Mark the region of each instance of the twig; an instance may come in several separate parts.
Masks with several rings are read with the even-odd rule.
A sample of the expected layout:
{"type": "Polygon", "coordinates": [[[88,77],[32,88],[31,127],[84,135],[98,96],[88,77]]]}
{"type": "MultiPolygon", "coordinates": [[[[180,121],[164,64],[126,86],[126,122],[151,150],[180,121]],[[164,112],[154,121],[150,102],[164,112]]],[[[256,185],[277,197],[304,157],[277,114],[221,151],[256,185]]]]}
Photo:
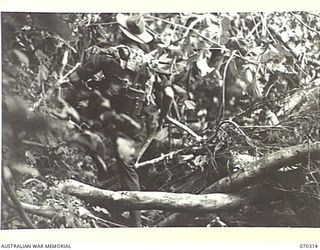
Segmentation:
{"type": "Polygon", "coordinates": [[[318,34],[319,36],[320,34],[320,32],[314,29],[306,24],[297,17],[293,12],[289,12],[296,20],[304,26],[311,31],[312,31],[318,34]]]}
{"type": "MultiPolygon", "coordinates": [[[[212,165],[212,169],[213,169],[217,177],[219,177],[219,173],[216,166],[217,166],[217,161],[216,163],[215,156],[216,148],[215,146],[214,155],[212,153],[207,145],[205,147],[208,153],[209,153],[210,159],[209,163],[212,165]]],[[[216,147],[218,145],[217,143],[216,147]]]]}
{"type": "Polygon", "coordinates": [[[233,125],[235,128],[236,126],[236,128],[245,139],[248,145],[254,149],[256,151],[257,151],[257,147],[253,144],[251,139],[247,136],[239,126],[239,125],[234,122],[230,120],[227,120],[222,123],[229,123],[233,125]]]}
{"type": "Polygon", "coordinates": [[[274,28],[270,26],[269,28],[268,26],[268,30],[272,33],[272,35],[270,34],[271,38],[273,36],[282,43],[283,46],[290,51],[297,61],[298,59],[299,61],[299,57],[297,53],[284,41],[283,40],[281,36],[274,28]]]}
{"type": "Polygon", "coordinates": [[[67,77],[75,71],[81,64],[82,63],[77,63],[74,67],[63,76],[63,79],[67,78],[67,77]]]}
{"type": "Polygon", "coordinates": [[[32,146],[42,148],[46,148],[45,145],[40,143],[31,141],[24,140],[23,139],[22,144],[29,146],[32,146]]]}
{"type": "Polygon", "coordinates": [[[267,29],[266,29],[268,34],[272,40],[274,44],[278,44],[275,37],[274,36],[269,29],[268,27],[267,29]]]}
{"type": "Polygon", "coordinates": [[[56,89],[57,87],[59,90],[60,85],[62,85],[62,84],[70,81],[67,79],[66,78],[77,69],[80,65],[80,63],[77,63],[74,68],[73,68],[66,74],[61,78],[59,80],[57,86],[53,86],[53,87],[47,90],[47,92],[43,93],[42,94],[40,99],[35,103],[33,105],[31,109],[31,111],[33,111],[38,107],[39,107],[43,100],[44,100],[52,94],[56,89]]]}
{"type": "Polygon", "coordinates": [[[62,92],[61,87],[59,83],[63,81],[64,77],[63,79],[63,73],[68,62],[68,57],[69,55],[68,50],[65,50],[64,55],[62,61],[62,65],[59,73],[58,90],[58,100],[59,100],[63,99],[61,98],[62,92]]]}
{"type": "Polygon", "coordinates": [[[168,116],[167,119],[170,122],[178,127],[182,129],[192,136],[196,138],[197,141],[201,141],[203,138],[197,134],[195,132],[185,125],[173,118],[168,116]]]}
{"type": "Polygon", "coordinates": [[[174,156],[182,152],[186,149],[178,149],[180,150],[173,151],[166,154],[162,155],[159,157],[149,160],[146,161],[141,163],[136,164],[135,167],[138,168],[144,167],[150,165],[154,165],[167,159],[172,159],[173,157],[174,156]]]}
{"type": "Polygon", "coordinates": [[[155,138],[159,131],[155,130],[156,131],[153,131],[144,143],[139,152],[136,160],[135,165],[138,165],[141,158],[147,149],[150,145],[154,138],[155,138]]]}
{"type": "Polygon", "coordinates": [[[225,120],[221,122],[220,122],[216,129],[216,132],[212,135],[206,140],[207,144],[209,142],[218,135],[218,133],[222,125],[228,123],[232,124],[233,126],[237,128],[241,135],[245,137],[247,144],[251,147],[256,151],[257,151],[257,147],[253,144],[251,139],[246,135],[240,127],[239,125],[234,122],[230,120],[225,120]]]}
{"type": "Polygon", "coordinates": [[[77,50],[73,47],[66,41],[59,36],[55,35],[57,36],[54,36],[52,37],[62,42],[63,43],[75,53],[77,53],[77,50]]]}
{"type": "Polygon", "coordinates": [[[97,26],[102,25],[106,26],[116,24],[118,23],[115,21],[111,21],[113,22],[103,23],[91,23],[87,25],[86,25],[85,29],[88,27],[93,26],[97,26]]]}
{"type": "Polygon", "coordinates": [[[182,44],[184,41],[184,39],[186,39],[189,35],[190,31],[194,29],[193,28],[199,21],[199,20],[197,17],[195,20],[191,22],[191,23],[188,27],[188,28],[185,32],[183,36],[184,38],[181,42],[182,44]]]}
{"type": "MultiPolygon", "coordinates": [[[[162,161],[167,159],[171,159],[174,155],[178,154],[184,150],[186,149],[184,148],[185,149],[180,149],[150,160],[140,163],[139,164],[137,160],[134,167],[138,168],[143,167],[149,165],[154,165],[162,161]]],[[[203,139],[202,137],[197,134],[192,130],[188,127],[175,119],[171,117],[167,116],[167,120],[178,127],[182,129],[194,137],[195,137],[198,142],[202,141],[203,139]]],[[[141,151],[140,151],[138,159],[139,160],[141,156],[141,151]]],[[[149,145],[148,140],[145,144],[145,145],[149,145]]],[[[150,138],[154,138],[154,136],[150,136],[150,138]]]]}
{"type": "MultiPolygon", "coordinates": [[[[257,29],[261,24],[262,23],[260,20],[259,22],[255,24],[254,28],[249,32],[245,38],[246,41],[257,29]]],[[[258,31],[257,34],[258,36],[258,31]]]]}
{"type": "Polygon", "coordinates": [[[248,129],[252,128],[271,129],[275,129],[282,130],[282,129],[289,130],[290,132],[289,126],[280,126],[282,127],[278,126],[262,125],[255,125],[257,126],[251,125],[246,125],[242,126],[237,126],[240,128],[248,128],[248,129]]]}

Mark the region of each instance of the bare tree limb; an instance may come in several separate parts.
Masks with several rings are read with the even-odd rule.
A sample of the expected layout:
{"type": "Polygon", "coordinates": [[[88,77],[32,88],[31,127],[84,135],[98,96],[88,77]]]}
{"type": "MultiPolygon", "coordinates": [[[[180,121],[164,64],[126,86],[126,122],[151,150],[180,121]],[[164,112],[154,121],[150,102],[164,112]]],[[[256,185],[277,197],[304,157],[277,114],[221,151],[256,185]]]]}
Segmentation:
{"type": "Polygon", "coordinates": [[[173,118],[168,116],[167,119],[169,121],[176,126],[182,129],[195,138],[196,138],[197,141],[201,141],[202,139],[202,137],[197,134],[187,126],[178,121],[173,118]]]}
{"type": "Polygon", "coordinates": [[[26,140],[22,140],[22,144],[28,146],[36,147],[41,148],[45,148],[45,145],[40,143],[26,140]]]}
{"type": "MultiPolygon", "coordinates": [[[[282,192],[271,187],[266,185],[256,185],[247,188],[241,191],[240,196],[245,197],[240,204],[239,202],[239,208],[243,205],[256,204],[263,202],[268,202],[280,199],[282,196],[282,192]]],[[[205,215],[204,213],[198,212],[191,212],[193,213],[187,212],[189,213],[173,213],[168,216],[162,221],[157,224],[156,227],[161,227],[184,226],[190,222],[196,217],[205,215]]],[[[215,216],[217,215],[215,212],[215,216]]]]}
{"type": "MultiPolygon", "coordinates": [[[[308,157],[312,155],[313,157],[320,158],[320,141],[309,145],[304,144],[287,148],[281,150],[266,156],[262,158],[257,161],[250,164],[241,171],[236,172],[230,176],[224,178],[213,184],[205,189],[202,193],[223,192],[233,191],[238,190],[245,186],[250,184],[262,177],[269,172],[280,168],[284,166],[300,162],[304,160],[308,157]]],[[[182,221],[188,218],[193,217],[189,214],[183,213],[174,213],[167,218],[163,221],[156,225],[160,227],[166,226],[170,226],[174,225],[178,221],[182,221]]]]}
{"type": "Polygon", "coordinates": [[[197,195],[193,194],[181,193],[154,192],[134,191],[114,191],[104,190],[73,180],[69,180],[61,184],[62,192],[69,194],[88,201],[92,203],[108,207],[109,206],[116,206],[125,210],[144,210],[153,209],[171,211],[207,212],[211,212],[218,211],[222,209],[234,208],[252,199],[254,197],[237,195],[221,194],[217,193],[213,194],[197,195]]]}
{"type": "Polygon", "coordinates": [[[273,153],[267,155],[254,162],[243,167],[242,170],[235,173],[231,175],[221,179],[207,188],[205,189],[203,193],[224,192],[232,192],[240,189],[253,183],[267,174],[282,167],[299,163],[306,160],[309,156],[320,160],[320,141],[314,143],[297,145],[297,146],[288,147],[273,153]]]}
{"type": "Polygon", "coordinates": [[[306,89],[300,89],[298,90],[293,94],[289,96],[284,99],[280,109],[277,114],[278,116],[282,116],[291,112],[297,107],[300,107],[302,102],[309,99],[309,100],[313,101],[315,97],[315,95],[320,93],[320,85],[318,82],[318,85],[314,87],[306,89]]]}
{"type": "Polygon", "coordinates": [[[166,154],[164,154],[156,158],[139,163],[136,164],[135,167],[138,168],[149,166],[152,166],[158,163],[168,159],[172,159],[175,155],[177,155],[185,150],[183,149],[178,149],[178,150],[170,152],[166,154]]]}

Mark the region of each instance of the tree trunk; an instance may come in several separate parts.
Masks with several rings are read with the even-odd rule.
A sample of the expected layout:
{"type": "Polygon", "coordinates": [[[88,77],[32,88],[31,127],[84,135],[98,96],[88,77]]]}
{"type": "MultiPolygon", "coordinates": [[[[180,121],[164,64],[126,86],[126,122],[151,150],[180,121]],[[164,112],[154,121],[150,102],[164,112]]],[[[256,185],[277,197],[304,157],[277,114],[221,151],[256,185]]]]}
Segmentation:
{"type": "MultiPolygon", "coordinates": [[[[316,142],[311,144],[304,144],[296,146],[286,148],[266,156],[257,161],[250,164],[242,170],[227,177],[223,178],[217,182],[206,188],[202,193],[225,192],[238,190],[245,186],[250,184],[262,177],[269,172],[271,172],[287,165],[298,163],[305,160],[308,156],[312,156],[318,159],[320,158],[320,142],[316,142]]],[[[182,221],[191,218],[190,214],[182,213],[174,213],[164,220],[157,225],[160,227],[171,226],[175,225],[177,221],[182,221]]]]}
{"type": "Polygon", "coordinates": [[[158,210],[175,211],[198,212],[212,212],[224,209],[233,208],[250,201],[255,198],[249,195],[237,195],[221,194],[217,193],[213,194],[197,195],[193,194],[181,193],[154,192],[134,191],[114,191],[104,190],[73,180],[68,180],[62,184],[62,192],[72,195],[90,202],[94,204],[98,204],[102,206],[108,207],[110,206],[115,207],[115,206],[125,210],[158,210]]]}
{"type": "Polygon", "coordinates": [[[231,175],[221,179],[205,189],[202,193],[204,194],[216,192],[231,192],[239,190],[244,187],[249,185],[271,172],[279,169],[283,167],[293,165],[304,161],[311,157],[316,159],[320,159],[320,142],[316,142],[314,143],[297,145],[297,146],[288,147],[273,153],[267,155],[260,159],[245,166],[239,171],[231,175]]]}
{"type": "Polygon", "coordinates": [[[293,110],[301,108],[302,104],[309,101],[310,102],[314,102],[319,99],[320,91],[320,81],[317,81],[310,89],[310,87],[306,89],[301,89],[297,90],[294,94],[290,95],[282,100],[282,102],[281,109],[277,112],[277,116],[280,117],[291,113],[293,110]]]}

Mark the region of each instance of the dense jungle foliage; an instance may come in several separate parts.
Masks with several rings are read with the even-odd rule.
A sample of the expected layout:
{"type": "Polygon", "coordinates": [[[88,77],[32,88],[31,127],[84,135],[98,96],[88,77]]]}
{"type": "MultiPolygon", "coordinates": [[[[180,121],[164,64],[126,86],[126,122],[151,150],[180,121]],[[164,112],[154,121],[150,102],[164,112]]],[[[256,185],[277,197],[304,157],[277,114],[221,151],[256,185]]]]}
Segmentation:
{"type": "MultiPolygon", "coordinates": [[[[158,150],[148,152],[148,157],[142,161],[159,159],[153,164],[142,165],[138,170],[143,191],[201,194],[207,187],[225,177],[242,171],[243,167],[267,155],[290,146],[318,142],[320,138],[320,14],[311,12],[244,13],[143,13],[148,29],[156,39],[149,45],[154,56],[171,76],[175,97],[175,101],[170,115],[203,139],[199,141],[189,133],[169,122],[152,143],[158,150]]],[[[62,192],[58,187],[65,180],[72,179],[97,187],[112,190],[119,190],[119,182],[115,158],[107,135],[86,130],[81,134],[81,118],[77,110],[65,101],[65,94],[70,86],[67,77],[77,64],[84,60],[85,50],[93,45],[104,47],[119,45],[121,41],[121,33],[113,13],[2,13],[2,184],[1,229],[36,228],[63,228],[126,227],[126,212],[122,213],[124,220],[113,218],[105,207],[96,205],[62,192]],[[87,153],[87,148],[102,143],[107,149],[105,160],[109,168],[108,176],[102,180],[97,178],[97,165],[87,153]]],[[[265,226],[320,227],[320,161],[309,157],[305,161],[285,165],[259,179],[258,186],[268,191],[262,192],[258,202],[215,213],[194,213],[181,221],[161,224],[172,216],[172,211],[142,210],[143,226],[148,227],[163,226],[219,226],[238,227],[265,226]]],[[[81,105],[87,107],[85,100],[81,105]]]]}

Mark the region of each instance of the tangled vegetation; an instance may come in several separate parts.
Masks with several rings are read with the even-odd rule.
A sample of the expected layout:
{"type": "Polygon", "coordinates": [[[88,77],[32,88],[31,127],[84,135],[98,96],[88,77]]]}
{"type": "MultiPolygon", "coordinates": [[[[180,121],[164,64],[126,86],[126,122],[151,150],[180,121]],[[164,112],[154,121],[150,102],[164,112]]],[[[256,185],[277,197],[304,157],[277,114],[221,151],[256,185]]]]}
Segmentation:
{"type": "MultiPolygon", "coordinates": [[[[151,53],[172,77],[175,100],[167,126],[158,135],[152,143],[158,151],[148,151],[148,156],[137,164],[143,191],[203,195],[209,193],[222,192],[225,206],[210,207],[203,210],[192,209],[187,205],[171,204],[169,209],[164,209],[160,199],[156,206],[135,204],[142,208],[143,226],[269,226],[318,227],[320,223],[320,160],[320,81],[320,17],[318,13],[300,12],[254,13],[201,13],[196,14],[162,13],[143,13],[149,29],[156,39],[150,46],[151,53]],[[277,166],[267,171],[254,172],[255,166],[265,166],[264,158],[277,166]],[[231,183],[224,184],[229,177],[239,180],[239,188],[234,188],[231,183]],[[290,154],[295,148],[300,154],[290,154]]],[[[2,190],[1,229],[31,228],[125,227],[128,214],[124,212],[121,218],[113,218],[105,205],[76,191],[93,187],[115,191],[119,190],[116,161],[107,135],[82,129],[81,117],[76,108],[65,101],[65,94],[70,86],[67,77],[84,58],[86,49],[91,46],[112,46],[120,44],[120,33],[114,14],[73,13],[69,14],[17,13],[2,13],[2,105],[3,109],[2,190]],[[87,152],[89,147],[104,144],[107,152],[104,160],[108,163],[108,176],[98,180],[96,164],[87,152]],[[79,188],[74,191],[69,179],[75,180],[79,188]]],[[[86,108],[88,104],[84,101],[81,105],[86,108]]]]}

